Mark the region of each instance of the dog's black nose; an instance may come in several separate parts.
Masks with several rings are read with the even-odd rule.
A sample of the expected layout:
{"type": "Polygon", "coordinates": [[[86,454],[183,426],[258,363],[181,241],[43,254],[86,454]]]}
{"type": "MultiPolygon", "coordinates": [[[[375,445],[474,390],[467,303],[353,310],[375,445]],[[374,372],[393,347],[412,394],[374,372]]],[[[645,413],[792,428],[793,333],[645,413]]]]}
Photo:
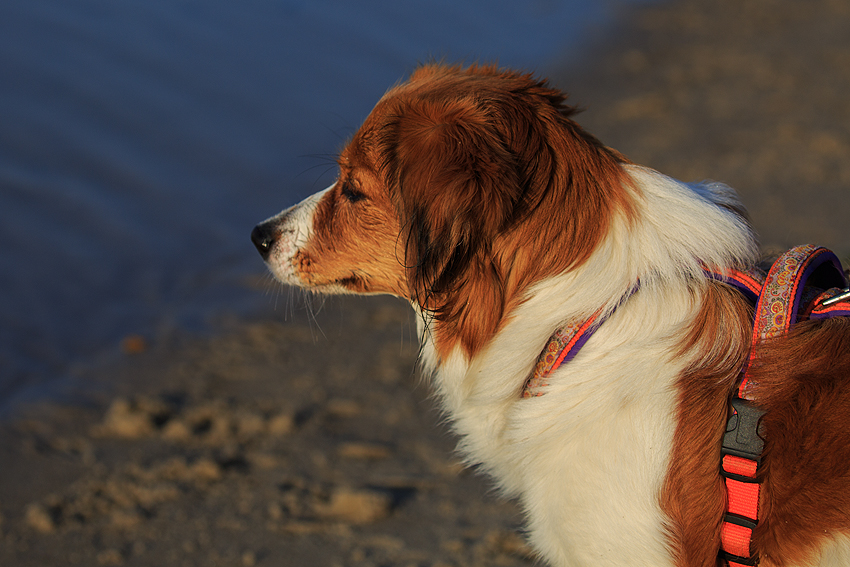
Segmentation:
{"type": "Polygon", "coordinates": [[[251,234],[251,239],[257,249],[265,261],[268,257],[272,247],[280,232],[270,223],[262,223],[254,227],[251,234]]]}

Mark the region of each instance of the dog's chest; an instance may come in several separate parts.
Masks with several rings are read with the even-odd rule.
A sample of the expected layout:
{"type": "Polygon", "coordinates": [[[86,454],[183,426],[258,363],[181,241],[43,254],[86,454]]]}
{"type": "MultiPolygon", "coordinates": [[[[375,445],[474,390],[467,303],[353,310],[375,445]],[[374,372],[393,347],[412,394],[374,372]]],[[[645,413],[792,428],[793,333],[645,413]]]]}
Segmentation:
{"type": "Polygon", "coordinates": [[[591,343],[589,353],[556,372],[545,395],[523,399],[518,390],[513,397],[501,397],[494,377],[480,373],[466,377],[467,383],[459,386],[457,374],[441,373],[437,384],[461,441],[459,447],[471,463],[475,463],[492,476],[501,489],[518,499],[529,517],[530,538],[547,556],[563,558],[576,564],[605,564],[608,556],[613,566],[625,556],[643,557],[648,564],[665,565],[670,561],[663,526],[666,520],[658,500],[668,467],[675,423],[675,398],[660,385],[671,382],[676,371],[658,367],[659,357],[645,351],[641,356],[627,350],[605,356],[594,356],[591,343]],[[654,388],[633,387],[631,374],[654,362],[654,388]]]}

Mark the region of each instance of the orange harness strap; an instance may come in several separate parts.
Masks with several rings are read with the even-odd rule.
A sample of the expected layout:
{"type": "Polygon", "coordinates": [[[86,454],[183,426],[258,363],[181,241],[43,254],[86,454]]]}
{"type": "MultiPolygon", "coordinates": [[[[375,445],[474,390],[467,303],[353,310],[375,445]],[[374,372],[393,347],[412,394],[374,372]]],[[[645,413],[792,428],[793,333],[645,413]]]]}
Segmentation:
{"type": "Polygon", "coordinates": [[[756,304],[751,351],[741,382],[731,400],[731,407],[722,446],[721,473],[725,480],[727,495],[727,506],[721,530],[721,545],[720,558],[730,567],[752,566],[758,564],[758,556],[752,549],[752,538],[759,519],[759,505],[760,487],[758,473],[764,442],[759,430],[760,419],[764,412],[756,406],[754,392],[757,386],[750,380],[750,370],[757,361],[759,342],[779,336],[787,332],[799,318],[850,315],[850,304],[847,300],[847,282],[838,260],[833,253],[824,248],[807,245],[794,248],[780,256],[770,269],[761,286],[756,304]]]}
{"type": "MultiPolygon", "coordinates": [[[[839,261],[831,251],[810,244],[792,249],[780,256],[766,275],[755,267],[746,272],[731,270],[722,274],[706,270],[708,276],[738,288],[756,306],[751,351],[739,385],[731,398],[727,426],[722,445],[720,471],[725,480],[727,495],[726,511],[722,525],[720,559],[730,567],[756,566],[759,558],[752,550],[752,536],[758,523],[760,487],[758,473],[764,441],[758,430],[763,413],[754,402],[753,391],[758,384],[751,383],[749,371],[757,356],[757,346],[763,340],[785,334],[798,319],[817,319],[850,315],[850,291],[839,261]]],[[[606,318],[598,312],[587,319],[570,323],[555,332],[538,359],[533,372],[524,385],[521,396],[527,398],[543,395],[551,374],[563,363],[569,362],[606,318]]]]}

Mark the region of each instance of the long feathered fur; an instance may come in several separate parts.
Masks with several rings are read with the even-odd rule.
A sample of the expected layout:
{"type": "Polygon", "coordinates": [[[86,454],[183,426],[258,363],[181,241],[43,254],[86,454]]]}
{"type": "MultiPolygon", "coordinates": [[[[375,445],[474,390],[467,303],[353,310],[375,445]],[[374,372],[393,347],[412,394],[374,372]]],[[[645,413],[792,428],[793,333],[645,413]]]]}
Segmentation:
{"type": "MultiPolygon", "coordinates": [[[[273,272],[284,282],[326,292],[391,293],[406,298],[421,315],[422,362],[467,459],[489,474],[505,494],[519,499],[528,516],[530,540],[545,560],[557,566],[595,565],[712,566],[716,561],[725,496],[718,468],[728,397],[748,352],[751,308],[731,287],[707,278],[704,271],[746,268],[757,260],[757,245],[734,191],[719,183],[685,184],[632,163],[585,132],[572,118],[575,112],[561,92],[530,76],[492,67],[427,65],[387,92],[340,155],[340,179],[325,191],[257,226],[254,238],[273,272]],[[581,320],[599,311],[610,316],[571,362],[550,376],[541,396],[523,399],[520,392],[551,333],[566,322],[581,320]]],[[[765,453],[765,519],[754,538],[764,566],[838,566],[849,556],[848,397],[840,393],[850,369],[847,322],[812,324],[763,348],[765,430],[770,432],[765,453]],[[805,365],[783,365],[784,356],[804,357],[815,343],[826,345],[826,354],[805,365]],[[819,431],[816,417],[798,418],[811,409],[828,413],[832,433],[819,431]],[[800,452],[822,471],[798,475],[800,452]],[[842,495],[827,504],[827,487],[842,495]],[[800,490],[801,477],[812,483],[800,490]]]]}

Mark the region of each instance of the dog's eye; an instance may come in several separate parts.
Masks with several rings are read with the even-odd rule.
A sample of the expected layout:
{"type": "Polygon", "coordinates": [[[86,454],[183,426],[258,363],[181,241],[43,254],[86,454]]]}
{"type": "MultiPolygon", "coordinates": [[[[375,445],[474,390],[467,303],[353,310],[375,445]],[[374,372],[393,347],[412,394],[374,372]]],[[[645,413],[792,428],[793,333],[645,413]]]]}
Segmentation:
{"type": "Polygon", "coordinates": [[[341,193],[350,203],[355,203],[365,198],[364,194],[356,189],[349,183],[344,183],[341,189],[341,193]]]}

